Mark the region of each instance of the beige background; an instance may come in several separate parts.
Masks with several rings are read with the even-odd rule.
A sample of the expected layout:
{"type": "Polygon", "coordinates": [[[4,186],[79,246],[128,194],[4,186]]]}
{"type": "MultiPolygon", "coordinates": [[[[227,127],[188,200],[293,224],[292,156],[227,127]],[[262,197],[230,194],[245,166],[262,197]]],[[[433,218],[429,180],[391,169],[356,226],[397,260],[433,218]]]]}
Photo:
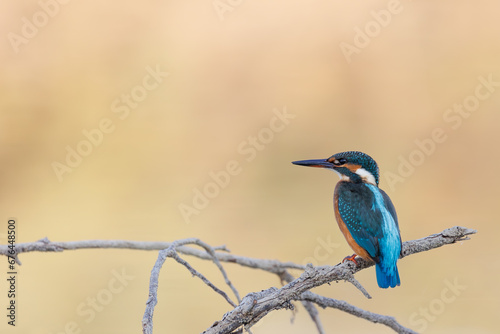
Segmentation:
{"type": "MultiPolygon", "coordinates": [[[[335,264],[351,252],[333,220],[332,194],[337,178],[332,172],[294,167],[291,160],[326,157],[345,150],[361,150],[373,156],[381,168],[381,188],[386,190],[397,207],[403,240],[419,238],[458,224],[479,230],[472,240],[402,260],[399,264],[402,286],[391,290],[378,289],[373,268],[356,275],[374,298],[368,301],[350,285],[342,282],[319,288],[314,291],[378,313],[395,316],[404,326],[431,333],[495,333],[500,300],[498,277],[500,268],[496,248],[498,234],[500,85],[478,88],[482,100],[474,98],[480,77],[500,82],[499,5],[498,1],[373,1],[368,4],[344,1],[123,1],[101,2],[74,1],[64,4],[42,0],[53,16],[46,15],[37,1],[3,1],[0,5],[0,205],[2,234],[8,217],[18,218],[18,243],[47,237],[54,241],[97,239],[165,240],[197,237],[213,245],[225,244],[234,254],[302,263],[335,264]],[[195,189],[202,191],[212,180],[210,172],[221,172],[231,160],[237,162],[240,171],[202,208],[187,221],[180,213],[180,204],[192,206],[195,189]],[[53,163],[66,164],[67,147],[78,148],[89,151],[79,164],[58,178],[53,163]],[[87,148],[83,132],[98,128],[103,120],[113,129],[94,145],[87,148]],[[170,73],[152,90],[141,88],[148,69],[170,73]],[[277,110],[294,116],[276,132],[268,130],[277,110]],[[397,174],[403,160],[419,165],[392,184],[387,173],[397,174]],[[119,100],[131,92],[140,100],[133,110],[119,100]],[[465,101],[473,111],[461,115],[448,109],[465,101]],[[347,58],[340,48],[349,44],[359,49],[347,58]],[[366,28],[371,29],[369,39],[354,36],[366,28]],[[427,153],[419,153],[418,140],[427,143],[427,153]],[[223,14],[214,8],[214,4],[230,6],[223,14]],[[35,31],[23,26],[35,22],[40,26],[35,31]],[[428,143],[436,131],[441,142],[428,143]],[[448,283],[460,286],[450,291],[448,283]]],[[[72,324],[83,333],[140,333],[150,273],[157,252],[121,250],[84,250],[54,254],[24,254],[18,280],[18,327],[11,329],[2,314],[0,331],[10,333],[70,333],[72,324]],[[131,278],[121,287],[113,278],[121,271],[131,278]],[[98,303],[95,311],[86,303],[98,297],[107,304],[98,303]]],[[[200,333],[231,308],[226,302],[178,265],[168,261],[161,274],[155,329],[157,333],[200,333]]],[[[272,312],[253,333],[313,333],[314,326],[300,304],[295,315],[289,311],[272,312]]],[[[386,328],[331,309],[320,311],[327,333],[392,333],[386,328]]],[[[281,284],[277,277],[227,264],[230,277],[242,295],[281,284]]],[[[189,258],[191,264],[221,287],[223,283],[213,265],[189,258]]],[[[0,283],[1,309],[6,309],[7,285],[0,283]]],[[[7,272],[7,261],[1,261],[2,272],[7,272]]],[[[146,79],[150,89],[155,81],[146,79]]]]}

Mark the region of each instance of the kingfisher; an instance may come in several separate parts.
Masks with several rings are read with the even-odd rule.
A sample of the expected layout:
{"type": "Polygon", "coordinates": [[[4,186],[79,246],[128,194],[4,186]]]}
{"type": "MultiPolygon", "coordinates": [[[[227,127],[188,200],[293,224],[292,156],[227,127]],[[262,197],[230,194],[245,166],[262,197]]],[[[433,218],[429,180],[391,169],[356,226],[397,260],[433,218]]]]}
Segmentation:
{"type": "Polygon", "coordinates": [[[393,288],[400,285],[400,279],[397,266],[397,262],[400,256],[402,245],[397,216],[394,205],[389,197],[379,186],[379,169],[377,163],[367,154],[357,151],[349,151],[335,154],[326,159],[321,159],[294,161],[293,164],[297,165],[322,168],[332,170],[338,174],[340,179],[334,190],[334,209],[336,220],[343,235],[355,254],[344,259],[352,261],[357,264],[355,259],[356,255],[368,260],[375,261],[377,282],[380,288],[393,288]]]}

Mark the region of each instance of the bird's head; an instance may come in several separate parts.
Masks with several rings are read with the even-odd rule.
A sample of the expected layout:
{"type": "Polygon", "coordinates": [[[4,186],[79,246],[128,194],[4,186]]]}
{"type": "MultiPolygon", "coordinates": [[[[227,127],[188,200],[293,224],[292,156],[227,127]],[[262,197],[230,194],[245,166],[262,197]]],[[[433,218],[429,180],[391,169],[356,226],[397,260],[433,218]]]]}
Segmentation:
{"type": "Polygon", "coordinates": [[[369,183],[378,186],[379,180],[379,170],[376,162],[367,154],[357,151],[349,151],[335,154],[326,159],[320,159],[296,161],[292,162],[294,164],[304,166],[323,168],[330,169],[336,172],[342,180],[358,183],[369,183]]]}

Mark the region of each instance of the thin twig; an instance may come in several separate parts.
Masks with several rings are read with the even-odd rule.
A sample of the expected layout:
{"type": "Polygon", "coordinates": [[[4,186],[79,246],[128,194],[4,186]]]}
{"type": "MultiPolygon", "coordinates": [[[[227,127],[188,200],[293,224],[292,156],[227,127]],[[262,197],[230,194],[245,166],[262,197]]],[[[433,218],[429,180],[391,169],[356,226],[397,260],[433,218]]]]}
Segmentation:
{"type": "Polygon", "coordinates": [[[362,286],[360,282],[356,280],[356,278],[352,275],[351,275],[347,277],[346,280],[347,281],[354,285],[357,289],[361,291],[366,298],[370,299],[372,298],[371,296],[366,289],[362,286]]]}
{"type": "Polygon", "coordinates": [[[166,250],[160,251],[156,262],[151,272],[149,287],[148,299],[146,303],[146,309],[142,320],[143,334],[153,334],[153,318],[154,308],[157,303],[157,298],[158,282],[160,270],[166,260],[167,254],[166,250]]]}
{"type": "MultiPolygon", "coordinates": [[[[301,269],[306,271],[298,278],[291,281],[280,289],[272,288],[256,293],[249,294],[242,299],[239,305],[229,312],[225,314],[222,320],[215,323],[205,333],[230,333],[247,324],[253,324],[273,310],[293,307],[290,302],[294,300],[309,302],[299,298],[311,288],[336,280],[341,280],[351,276],[357,272],[373,265],[373,262],[364,260],[360,258],[357,265],[341,264],[331,267],[327,266],[311,268],[292,263],[273,260],[256,259],[218,252],[203,251],[184,246],[175,247],[178,252],[187,255],[191,255],[202,259],[234,263],[247,267],[263,270],[280,275],[284,274],[287,269],[301,269]]],[[[90,248],[113,248],[151,250],[162,250],[169,247],[174,243],[162,242],[143,242],[119,240],[93,240],[69,242],[51,242],[46,238],[35,242],[16,244],[16,258],[20,253],[31,252],[59,252],[65,250],[70,250],[90,248]]],[[[459,241],[468,240],[470,235],[476,233],[475,230],[457,226],[421,239],[404,242],[401,257],[406,257],[413,254],[429,250],[459,241]]],[[[152,270],[152,276],[150,280],[150,294],[152,288],[157,290],[158,276],[154,279],[152,270]]],[[[166,258],[166,253],[164,258],[158,258],[154,268],[158,268],[158,273],[166,258]]],[[[8,255],[8,245],[0,245],[0,255],[8,255]]],[[[148,298],[148,305],[154,303],[153,308],[157,301],[152,298],[148,298]]],[[[314,321],[314,315],[308,310],[311,317],[314,321]]],[[[220,250],[227,251],[223,246],[220,250]]],[[[409,332],[401,331],[401,333],[413,333],[409,332]]],[[[363,314],[357,315],[363,318],[363,314]]]]}
{"type": "Polygon", "coordinates": [[[236,307],[236,305],[229,297],[226,293],[218,288],[212,283],[203,275],[196,270],[187,262],[178,256],[178,254],[174,251],[176,250],[172,250],[172,245],[168,250],[169,252],[167,256],[172,258],[187,268],[193,276],[199,277],[202,281],[216,292],[223,296],[226,300],[231,306],[236,307]]]}
{"type": "Polygon", "coordinates": [[[226,273],[226,272],[219,261],[217,257],[217,255],[213,247],[198,239],[194,239],[192,243],[200,246],[204,248],[208,254],[210,254],[211,257],[214,263],[215,263],[219,270],[222,274],[226,284],[230,287],[237,299],[238,304],[241,300],[240,296],[237,290],[229,279],[226,273]]]}
{"type": "MultiPolygon", "coordinates": [[[[243,325],[252,322],[254,318],[259,318],[273,310],[288,308],[291,300],[295,300],[305,292],[313,288],[330,282],[344,279],[363,269],[373,266],[373,261],[363,260],[361,257],[355,267],[349,263],[342,263],[335,266],[307,267],[304,273],[298,278],[279,289],[269,289],[262,291],[258,294],[250,294],[244,297],[240,305],[233,310],[225,314],[223,319],[205,331],[206,334],[217,334],[229,333],[243,325]]],[[[404,242],[402,254],[405,257],[413,254],[432,249],[459,241],[468,239],[468,235],[476,233],[475,230],[459,227],[453,227],[442,232],[421,239],[404,242]]],[[[363,318],[363,313],[357,316],[363,318]]]]}
{"type": "MultiPolygon", "coordinates": [[[[67,250],[92,249],[129,249],[151,251],[158,251],[168,248],[173,242],[152,241],[106,240],[90,240],[63,242],[55,242],[49,241],[46,237],[42,239],[34,242],[16,244],[16,256],[23,253],[34,252],[61,252],[67,250]]],[[[282,262],[277,260],[259,259],[241,256],[225,253],[217,252],[216,256],[219,261],[238,264],[246,267],[264,270],[273,273],[278,273],[286,269],[293,269],[304,270],[305,266],[289,262],[282,262]]],[[[206,260],[212,260],[212,255],[204,251],[186,246],[177,247],[177,251],[182,254],[194,256],[206,260]]],[[[0,255],[8,255],[8,249],[7,245],[0,245],[0,255]]],[[[224,246],[219,247],[213,247],[213,251],[219,251],[229,252],[224,246]]]]}
{"type": "MultiPolygon", "coordinates": [[[[315,305],[311,302],[305,300],[301,300],[301,302],[304,307],[308,313],[311,319],[315,325],[317,329],[319,334],[325,334],[325,332],[319,316],[319,313],[315,305]]],[[[286,270],[281,274],[279,276],[282,282],[284,281],[288,283],[292,282],[292,281],[296,278],[287,271],[286,270]]]]}
{"type": "Polygon", "coordinates": [[[178,247],[188,244],[195,244],[204,248],[209,253],[223,275],[228,284],[236,293],[237,298],[239,299],[238,293],[229,280],[224,270],[215,255],[215,252],[212,247],[198,239],[194,238],[186,239],[175,241],[166,249],[160,251],[156,262],[151,272],[149,292],[146,309],[143,318],[142,325],[144,334],[152,334],[153,326],[153,319],[154,309],[157,303],[158,280],[160,271],[167,257],[170,257],[187,268],[193,276],[197,276],[206,284],[216,292],[223,296],[231,306],[236,307],[236,305],[225,292],[219,289],[204,276],[196,270],[187,262],[178,256],[177,251],[178,247]]]}
{"type": "Polygon", "coordinates": [[[391,328],[398,333],[409,334],[417,334],[412,330],[407,328],[399,324],[394,317],[382,315],[367,311],[354,306],[344,301],[334,299],[321,296],[313,293],[309,291],[302,293],[300,298],[314,303],[318,305],[323,308],[327,308],[328,307],[338,309],[358,317],[365,319],[374,323],[380,323],[385,325],[391,328]]]}
{"type": "Polygon", "coordinates": [[[319,313],[318,311],[312,302],[305,300],[301,300],[302,304],[309,314],[317,329],[319,334],[325,334],[325,332],[320,319],[319,317],[319,313]]]}

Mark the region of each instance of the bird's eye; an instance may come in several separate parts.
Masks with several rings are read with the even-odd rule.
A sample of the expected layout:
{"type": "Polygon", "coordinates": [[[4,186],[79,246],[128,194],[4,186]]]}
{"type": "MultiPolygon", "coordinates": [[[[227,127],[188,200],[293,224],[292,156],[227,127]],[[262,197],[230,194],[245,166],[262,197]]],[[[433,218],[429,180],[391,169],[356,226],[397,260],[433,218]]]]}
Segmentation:
{"type": "Polygon", "coordinates": [[[333,162],[334,165],[339,166],[340,166],[346,163],[347,162],[346,159],[342,158],[338,159],[335,159],[333,162]]]}

